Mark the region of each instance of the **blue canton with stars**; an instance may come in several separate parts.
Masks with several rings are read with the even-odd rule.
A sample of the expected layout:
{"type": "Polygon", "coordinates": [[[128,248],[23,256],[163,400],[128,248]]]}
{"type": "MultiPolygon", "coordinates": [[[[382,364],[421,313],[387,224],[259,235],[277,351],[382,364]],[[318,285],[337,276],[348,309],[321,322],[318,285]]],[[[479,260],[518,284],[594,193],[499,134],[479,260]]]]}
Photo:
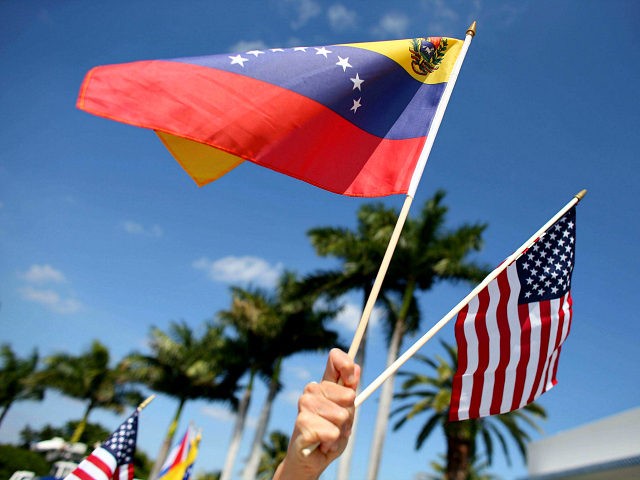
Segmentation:
{"type": "Polygon", "coordinates": [[[572,273],[574,265],[576,229],[575,223],[576,215],[574,207],[544,233],[537,242],[528,249],[516,262],[521,289],[518,301],[519,304],[529,303],[560,298],[570,290],[572,273]]]}
{"type": "Polygon", "coordinates": [[[124,465],[132,463],[135,451],[137,435],[138,411],[136,410],[126,421],[122,423],[118,429],[102,444],[102,447],[109,451],[116,459],[118,465],[124,465]]]}

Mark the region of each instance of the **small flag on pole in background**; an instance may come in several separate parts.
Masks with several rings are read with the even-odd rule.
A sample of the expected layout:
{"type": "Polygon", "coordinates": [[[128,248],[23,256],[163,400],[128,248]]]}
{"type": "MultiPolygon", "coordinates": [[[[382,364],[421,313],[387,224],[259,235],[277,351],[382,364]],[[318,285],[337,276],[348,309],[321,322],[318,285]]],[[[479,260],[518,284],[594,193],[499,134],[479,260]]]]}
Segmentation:
{"type": "Polygon", "coordinates": [[[137,435],[139,410],[135,410],[133,414],[104,442],[79,464],[64,480],[132,480],[134,476],[133,456],[135,452],[137,435]]]}
{"type": "Polygon", "coordinates": [[[157,480],[189,480],[192,470],[193,465],[197,456],[201,436],[200,432],[195,433],[191,426],[190,426],[184,436],[181,444],[176,447],[179,451],[170,462],[166,461],[157,480]]]}
{"type": "Polygon", "coordinates": [[[96,67],[86,74],[77,102],[78,108],[93,114],[155,131],[174,157],[200,186],[215,180],[247,160],[338,194],[371,197],[406,193],[441,100],[446,106],[445,89],[464,44],[461,39],[435,37],[311,47],[259,49],[244,52],[163,60],[142,61],[96,67]]]}
{"type": "Polygon", "coordinates": [[[158,475],[158,479],[164,477],[168,472],[186,459],[188,455],[191,443],[192,431],[191,425],[189,426],[178,444],[174,446],[172,450],[168,454],[167,458],[162,466],[158,475]]]}
{"type": "Polygon", "coordinates": [[[575,255],[575,206],[543,233],[544,234],[513,263],[504,270],[460,311],[456,320],[455,331],[458,348],[458,368],[453,380],[450,420],[461,420],[508,412],[529,404],[557,383],[556,376],[561,346],[569,332],[572,312],[571,281],[575,255]]]}

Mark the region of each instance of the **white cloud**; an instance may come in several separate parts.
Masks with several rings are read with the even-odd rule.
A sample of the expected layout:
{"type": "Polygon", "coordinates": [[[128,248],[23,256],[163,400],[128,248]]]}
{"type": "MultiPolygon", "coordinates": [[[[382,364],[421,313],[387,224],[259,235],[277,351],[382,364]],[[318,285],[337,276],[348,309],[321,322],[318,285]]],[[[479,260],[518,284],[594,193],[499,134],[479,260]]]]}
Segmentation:
{"type": "Polygon", "coordinates": [[[238,42],[230,47],[230,52],[245,52],[253,50],[263,50],[267,49],[267,45],[261,40],[249,41],[243,40],[238,42]]]}
{"type": "Polygon", "coordinates": [[[296,390],[286,390],[281,396],[282,400],[285,402],[294,406],[297,406],[299,397],[302,395],[302,391],[296,390]]]}
{"type": "Polygon", "coordinates": [[[301,380],[305,381],[310,379],[311,375],[310,371],[302,367],[298,366],[285,366],[287,374],[295,377],[301,380]]]}
{"type": "MultiPolygon", "coordinates": [[[[335,321],[344,328],[350,331],[355,331],[362,315],[362,308],[352,303],[346,303],[338,315],[336,316],[335,321]]],[[[382,318],[383,312],[381,308],[375,307],[372,312],[369,321],[369,325],[372,326],[377,325],[381,318],[382,318]]]]}
{"type": "Polygon", "coordinates": [[[82,307],[81,303],[77,300],[70,297],[64,299],[61,295],[54,291],[49,289],[37,289],[30,286],[27,286],[19,290],[25,300],[40,304],[52,311],[62,314],[70,314],[78,312],[82,307]]]}
{"type": "Polygon", "coordinates": [[[225,422],[229,422],[234,421],[235,415],[228,409],[212,405],[207,405],[202,407],[201,412],[205,415],[215,419],[215,420],[225,422]]]}
{"type": "Polygon", "coordinates": [[[26,272],[20,274],[20,277],[30,283],[44,283],[48,282],[55,283],[62,283],[66,281],[66,279],[63,273],[55,269],[50,265],[46,264],[42,265],[33,264],[26,272]]]}
{"type": "Polygon", "coordinates": [[[356,12],[347,8],[341,4],[334,4],[327,11],[327,16],[331,27],[336,30],[344,30],[355,27],[357,22],[357,17],[356,12]]]}
{"type": "Polygon", "coordinates": [[[163,235],[163,230],[158,225],[154,225],[150,227],[145,227],[138,223],[133,221],[127,220],[122,223],[122,227],[124,230],[126,232],[133,235],[140,235],[158,238],[163,235]]]}
{"type": "Polygon", "coordinates": [[[409,25],[409,17],[406,15],[401,13],[391,12],[383,16],[380,20],[378,24],[374,29],[375,34],[383,36],[402,37],[406,36],[409,25]]]}
{"type": "Polygon", "coordinates": [[[196,269],[204,271],[211,280],[227,283],[231,283],[254,284],[266,287],[271,287],[275,286],[283,268],[282,264],[272,265],[260,258],[249,256],[236,257],[234,256],[229,256],[213,261],[206,257],[203,257],[193,262],[192,266],[196,269]]]}
{"type": "Polygon", "coordinates": [[[280,6],[282,11],[283,11],[288,15],[293,17],[290,24],[291,27],[296,30],[304,26],[313,18],[323,13],[319,4],[319,3],[313,0],[282,0],[280,6]]]}

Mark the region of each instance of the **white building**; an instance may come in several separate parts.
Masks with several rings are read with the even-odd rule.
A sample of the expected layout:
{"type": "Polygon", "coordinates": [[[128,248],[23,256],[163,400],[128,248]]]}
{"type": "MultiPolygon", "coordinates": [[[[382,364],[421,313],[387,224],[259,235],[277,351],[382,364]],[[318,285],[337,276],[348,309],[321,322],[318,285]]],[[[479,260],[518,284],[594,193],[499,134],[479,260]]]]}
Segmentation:
{"type": "Polygon", "coordinates": [[[529,444],[527,448],[528,480],[636,480],[640,479],[640,407],[638,407],[555,435],[529,444]]]}

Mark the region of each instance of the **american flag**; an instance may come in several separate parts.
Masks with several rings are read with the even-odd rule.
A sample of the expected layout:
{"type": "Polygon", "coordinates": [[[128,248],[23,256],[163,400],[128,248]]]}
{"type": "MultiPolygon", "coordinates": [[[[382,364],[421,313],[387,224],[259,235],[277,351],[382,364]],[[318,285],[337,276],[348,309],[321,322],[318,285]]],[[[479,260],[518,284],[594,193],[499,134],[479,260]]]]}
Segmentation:
{"type": "Polygon", "coordinates": [[[133,456],[135,452],[138,422],[138,409],[116,430],[109,438],[97,448],[86,458],[64,479],[66,480],[132,480],[134,476],[133,456]]]}
{"type": "Polygon", "coordinates": [[[458,368],[453,380],[450,419],[455,421],[508,412],[529,404],[557,383],[556,376],[561,346],[569,333],[572,313],[571,282],[575,253],[575,206],[544,232],[515,262],[505,269],[460,311],[456,320],[455,331],[458,349],[458,368]]]}

